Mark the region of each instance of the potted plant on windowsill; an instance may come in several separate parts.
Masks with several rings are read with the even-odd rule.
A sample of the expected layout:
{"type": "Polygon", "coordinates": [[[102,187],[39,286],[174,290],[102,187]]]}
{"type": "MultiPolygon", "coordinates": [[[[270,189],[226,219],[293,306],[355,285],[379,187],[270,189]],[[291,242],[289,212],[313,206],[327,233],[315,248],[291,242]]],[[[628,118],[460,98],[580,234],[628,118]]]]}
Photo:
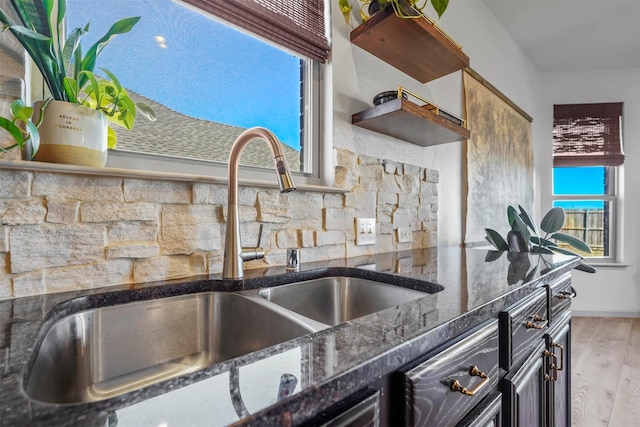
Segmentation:
{"type": "Polygon", "coordinates": [[[63,32],[66,8],[66,0],[9,0],[11,11],[0,9],[0,21],[25,49],[38,68],[51,95],[51,102],[34,104],[34,121],[39,122],[40,146],[33,157],[37,160],[100,167],[106,163],[107,148],[115,148],[116,134],[107,124],[112,123],[130,130],[134,123],[137,111],[155,121],[155,112],[145,103],[134,103],[115,76],[107,70],[102,69],[107,78],[97,77],[94,73],[97,57],[107,44],[117,35],[129,32],[139,21],[140,17],[124,18],[113,24],[109,30],[83,54],[81,39],[89,31],[89,25],[72,30],[66,38],[63,32]]]}

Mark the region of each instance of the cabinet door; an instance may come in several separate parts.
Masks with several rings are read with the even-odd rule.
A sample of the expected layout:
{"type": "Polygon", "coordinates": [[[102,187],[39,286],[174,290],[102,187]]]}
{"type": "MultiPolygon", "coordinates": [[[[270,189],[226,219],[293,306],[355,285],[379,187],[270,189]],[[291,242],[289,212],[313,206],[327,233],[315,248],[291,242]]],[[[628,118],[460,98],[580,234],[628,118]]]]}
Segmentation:
{"type": "Polygon", "coordinates": [[[521,365],[510,372],[505,376],[503,384],[503,400],[504,416],[503,425],[517,427],[545,427],[547,423],[546,414],[546,393],[545,368],[546,358],[545,354],[546,346],[544,340],[539,340],[538,344],[521,365]]]}
{"type": "Polygon", "coordinates": [[[570,425],[571,390],[570,381],[571,370],[570,357],[571,340],[570,331],[570,313],[566,312],[558,321],[557,326],[546,336],[547,346],[547,350],[554,355],[549,358],[549,369],[547,377],[548,407],[548,423],[549,427],[566,427],[570,425]]]}

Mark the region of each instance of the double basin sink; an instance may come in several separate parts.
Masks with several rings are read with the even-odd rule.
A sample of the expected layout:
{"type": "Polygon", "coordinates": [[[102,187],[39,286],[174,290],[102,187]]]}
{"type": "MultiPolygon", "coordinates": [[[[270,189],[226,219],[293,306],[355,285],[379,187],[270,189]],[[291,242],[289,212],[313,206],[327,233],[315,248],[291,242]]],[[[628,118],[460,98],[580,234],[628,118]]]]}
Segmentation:
{"type": "Polygon", "coordinates": [[[71,314],[58,320],[41,333],[25,383],[25,391],[30,398],[42,402],[61,404],[94,402],[122,395],[167,380],[198,371],[226,361],[419,298],[443,289],[437,285],[427,286],[421,291],[364,279],[339,276],[316,279],[268,288],[237,292],[204,292],[95,308],[71,314]]]}

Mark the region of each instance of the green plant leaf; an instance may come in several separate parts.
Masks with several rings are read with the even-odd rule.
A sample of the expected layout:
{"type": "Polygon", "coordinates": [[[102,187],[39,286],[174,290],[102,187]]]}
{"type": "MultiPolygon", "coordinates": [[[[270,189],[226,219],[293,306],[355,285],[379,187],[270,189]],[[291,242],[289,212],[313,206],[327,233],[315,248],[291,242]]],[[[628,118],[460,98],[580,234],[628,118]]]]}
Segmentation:
{"type": "Polygon", "coordinates": [[[514,226],[512,225],[515,220],[515,217],[519,216],[518,212],[516,210],[513,206],[508,206],[507,209],[508,224],[512,227],[514,226]]]}
{"type": "Polygon", "coordinates": [[[510,224],[513,230],[519,232],[522,237],[527,245],[531,238],[531,235],[527,226],[518,213],[513,209],[514,214],[510,217],[510,224]]]}
{"type": "Polygon", "coordinates": [[[519,204],[518,207],[520,212],[520,216],[521,218],[528,227],[532,230],[535,235],[539,234],[537,226],[534,220],[532,215],[523,207],[519,204]]]}
{"type": "Polygon", "coordinates": [[[29,121],[33,113],[33,109],[31,107],[27,107],[21,99],[17,99],[10,104],[10,111],[13,118],[13,122],[20,121],[29,121]]]}
{"type": "Polygon", "coordinates": [[[544,216],[540,224],[540,228],[547,233],[554,233],[562,229],[565,221],[565,213],[563,208],[559,207],[554,207],[544,216]]]}
{"type": "Polygon", "coordinates": [[[350,22],[352,7],[349,3],[349,0],[339,0],[339,8],[343,16],[346,25],[349,26],[350,22]]]}
{"type": "Polygon", "coordinates": [[[63,80],[64,89],[68,100],[73,103],[78,103],[78,95],[77,80],[66,77],[63,80]]]}
{"type": "Polygon", "coordinates": [[[40,143],[40,137],[38,129],[34,123],[30,120],[24,122],[29,134],[29,139],[32,149],[31,154],[31,158],[33,158],[39,149],[40,143]]]}
{"type": "Polygon", "coordinates": [[[17,99],[10,104],[10,111],[13,117],[17,117],[20,113],[25,107],[24,103],[21,99],[17,99]]]}
{"type": "Polygon", "coordinates": [[[80,77],[84,77],[88,80],[90,84],[90,88],[87,92],[88,96],[89,95],[95,100],[96,104],[93,108],[100,110],[101,100],[101,94],[100,87],[98,81],[93,73],[89,71],[84,70],[80,73],[80,77]]]}
{"type": "Polygon", "coordinates": [[[557,247],[558,245],[554,242],[550,240],[538,237],[539,236],[531,236],[530,241],[535,244],[539,246],[546,247],[557,247]]]}
{"type": "Polygon", "coordinates": [[[107,143],[108,149],[113,149],[116,147],[117,143],[117,136],[114,130],[110,127],[108,127],[107,130],[108,131],[107,138],[107,143]]]}
{"type": "Polygon", "coordinates": [[[504,238],[496,231],[492,229],[485,228],[486,236],[486,240],[498,250],[503,251],[509,250],[508,245],[504,238]]]}
{"type": "Polygon", "coordinates": [[[16,39],[33,59],[35,63],[42,75],[54,99],[65,100],[62,88],[62,79],[63,71],[55,61],[51,53],[53,48],[51,38],[23,26],[16,25],[5,13],[0,10],[0,20],[9,29],[16,39]]]}
{"type": "Polygon", "coordinates": [[[450,0],[432,0],[432,5],[438,14],[439,18],[440,18],[447,8],[449,1],[450,0]]]}
{"type": "Polygon", "coordinates": [[[589,254],[593,253],[590,248],[586,243],[579,239],[565,233],[557,232],[550,236],[551,238],[564,243],[568,244],[579,251],[589,254]]]}
{"type": "Polygon", "coordinates": [[[118,80],[115,75],[105,68],[100,68],[107,76],[109,80],[110,80],[117,90],[118,92],[122,92],[123,88],[118,80]]]}
{"type": "MultiPolygon", "coordinates": [[[[129,32],[137,23],[140,19],[140,17],[131,17],[122,19],[113,24],[104,36],[103,36],[90,47],[82,61],[82,70],[85,70],[93,72],[95,67],[97,57],[105,46],[117,35],[129,32]]],[[[78,79],[82,88],[84,82],[82,79],[78,79]]]]}
{"type": "Polygon", "coordinates": [[[553,248],[553,252],[567,255],[576,256],[582,259],[584,259],[585,258],[581,255],[577,253],[567,249],[558,247],[554,247],[556,248],[553,248]]]}
{"type": "Polygon", "coordinates": [[[0,128],[5,129],[13,138],[16,142],[18,146],[22,147],[24,144],[24,140],[23,135],[21,129],[16,126],[12,121],[7,119],[3,117],[0,117],[0,128]]]}
{"type": "Polygon", "coordinates": [[[531,253],[543,254],[547,254],[551,255],[554,254],[554,251],[545,247],[539,246],[533,246],[531,249],[531,253]]]}
{"type": "MultiPolygon", "coordinates": [[[[73,30],[69,35],[63,49],[62,54],[62,63],[65,70],[69,69],[71,63],[71,59],[75,57],[76,52],[81,44],[81,40],[82,36],[86,33],[85,29],[78,27],[73,30]]],[[[77,79],[77,76],[74,71],[73,79],[77,79]]],[[[76,65],[78,69],[81,64],[74,64],[74,69],[76,65]]]]}
{"type": "Polygon", "coordinates": [[[501,257],[505,252],[503,251],[487,251],[487,253],[485,257],[485,262],[491,262],[495,261],[501,257]]]}

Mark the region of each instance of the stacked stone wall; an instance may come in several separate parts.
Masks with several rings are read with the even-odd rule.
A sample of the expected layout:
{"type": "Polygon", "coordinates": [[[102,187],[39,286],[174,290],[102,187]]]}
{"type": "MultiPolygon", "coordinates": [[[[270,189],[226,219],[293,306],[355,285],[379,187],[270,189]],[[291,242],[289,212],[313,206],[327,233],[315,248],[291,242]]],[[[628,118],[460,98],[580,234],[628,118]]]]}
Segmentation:
{"type": "MultiPolygon", "coordinates": [[[[68,173],[0,169],[0,299],[158,280],[222,272],[226,218],[227,186],[222,184],[151,180],[117,177],[97,177],[68,173]]],[[[243,246],[253,246],[258,238],[259,225],[263,224],[262,245],[266,253],[264,259],[245,263],[245,269],[284,264],[287,247],[300,247],[302,262],[333,259],[433,246],[437,243],[438,171],[358,155],[345,150],[335,150],[336,184],[345,192],[298,191],[282,194],[275,190],[253,187],[241,187],[238,196],[243,246]],[[376,218],[376,245],[360,246],[355,245],[355,221],[357,217],[376,218]],[[412,242],[398,243],[397,227],[412,227],[412,242]]]]}

